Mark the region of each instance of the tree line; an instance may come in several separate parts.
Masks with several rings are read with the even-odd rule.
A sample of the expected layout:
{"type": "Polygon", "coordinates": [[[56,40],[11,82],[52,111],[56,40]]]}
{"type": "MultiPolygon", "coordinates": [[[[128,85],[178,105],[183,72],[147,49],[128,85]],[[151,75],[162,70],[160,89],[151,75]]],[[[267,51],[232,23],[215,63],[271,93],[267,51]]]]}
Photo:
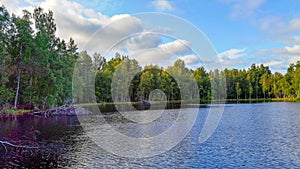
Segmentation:
{"type": "MultiPolygon", "coordinates": [[[[295,64],[291,64],[284,75],[277,72],[273,74],[268,66],[253,64],[250,68],[241,70],[236,69],[214,70],[206,70],[203,66],[196,69],[188,69],[183,60],[178,60],[171,66],[164,68],[157,65],[148,65],[142,68],[136,60],[122,55],[118,53],[112,58],[108,60],[96,52],[90,56],[87,51],[79,51],[75,42],[72,38],[66,41],[56,36],[56,25],[51,11],[46,12],[41,8],[37,8],[31,13],[25,10],[21,17],[9,13],[3,5],[0,10],[0,104],[8,103],[16,108],[18,104],[32,104],[37,105],[42,108],[61,105],[64,103],[67,98],[75,98],[78,96],[72,96],[72,79],[75,65],[84,68],[83,70],[97,73],[92,84],[87,77],[80,78],[82,85],[90,85],[85,89],[75,94],[78,95],[84,95],[95,90],[90,95],[96,95],[97,102],[114,102],[112,101],[126,102],[149,99],[153,95],[152,91],[159,88],[163,93],[156,93],[156,99],[163,98],[167,100],[192,100],[196,98],[203,100],[215,100],[224,98],[233,99],[285,98],[300,98],[300,61],[295,64]]],[[[90,98],[85,98],[79,102],[88,102],[90,98]]],[[[85,72],[76,72],[83,74],[85,72]]]]}
{"type": "Polygon", "coordinates": [[[42,8],[36,8],[32,14],[24,9],[22,18],[13,14],[11,15],[3,5],[0,9],[0,72],[0,103],[7,103],[11,104],[16,108],[18,104],[28,103],[38,105],[42,107],[46,107],[50,105],[58,105],[64,102],[64,98],[71,97],[72,74],[75,61],[78,58],[77,47],[73,39],[71,39],[67,42],[55,36],[56,28],[52,11],[44,12],[42,8]]]}
{"type": "MultiPolygon", "coordinates": [[[[138,69],[140,73],[139,73],[132,79],[129,91],[131,97],[131,101],[137,98],[142,99],[149,99],[149,94],[156,89],[161,89],[165,94],[168,100],[183,100],[197,98],[193,95],[198,91],[198,95],[201,100],[214,100],[222,98],[233,99],[258,99],[281,98],[285,98],[300,99],[300,64],[299,60],[296,64],[291,64],[284,75],[278,72],[272,73],[268,66],[252,64],[250,68],[240,70],[236,69],[214,70],[207,71],[203,66],[196,69],[188,69],[185,65],[184,61],[180,60],[175,61],[174,65],[170,66],[165,69],[156,65],[147,65],[142,69],[134,59],[129,59],[128,56],[121,56],[117,53],[116,56],[107,62],[103,61],[101,67],[97,70],[96,83],[96,94],[98,102],[110,102],[112,97],[110,92],[111,86],[111,79],[117,69],[121,69],[124,72],[130,72],[130,69],[138,69]],[[191,86],[191,83],[194,78],[198,88],[195,91],[195,86],[191,86]],[[187,93],[189,96],[181,96],[182,92],[187,93]],[[127,64],[121,64],[122,67],[119,67],[121,62],[127,62],[127,64]],[[181,77],[179,81],[173,78],[176,77],[181,77]],[[178,87],[183,86],[182,89],[178,87]],[[187,92],[183,90],[190,90],[187,92]]],[[[130,100],[122,100],[126,102],[130,100]]],[[[121,94],[123,92],[117,92],[121,94]]]]}

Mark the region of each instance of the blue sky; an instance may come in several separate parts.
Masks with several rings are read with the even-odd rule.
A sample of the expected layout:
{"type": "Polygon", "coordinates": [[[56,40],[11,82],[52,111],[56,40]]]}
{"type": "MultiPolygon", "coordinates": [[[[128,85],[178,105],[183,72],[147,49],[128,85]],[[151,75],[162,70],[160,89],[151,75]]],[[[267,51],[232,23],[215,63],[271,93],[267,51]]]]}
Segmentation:
{"type": "MultiPolygon", "coordinates": [[[[190,67],[196,67],[200,65],[200,61],[196,58],[194,53],[183,47],[187,45],[193,48],[193,44],[185,39],[171,39],[164,37],[159,37],[153,34],[145,33],[145,28],[141,25],[138,19],[133,14],[147,12],[158,12],[175,15],[193,24],[203,32],[215,47],[219,61],[224,67],[231,68],[247,68],[253,63],[268,65],[274,71],[278,71],[284,73],[289,65],[300,59],[300,1],[296,0],[275,1],[267,0],[212,0],[208,1],[198,0],[93,0],[89,1],[73,0],[17,0],[13,1],[9,0],[0,0],[0,2],[6,6],[8,10],[17,14],[21,14],[21,9],[27,9],[31,11],[37,6],[41,6],[45,9],[50,9],[54,11],[58,29],[58,35],[66,39],[73,37],[76,41],[82,50],[86,41],[88,41],[92,34],[100,28],[124,16],[130,17],[130,20],[115,31],[114,35],[120,32],[130,34],[133,29],[142,30],[141,35],[131,39],[126,45],[131,47],[129,54],[133,54],[133,50],[149,48],[167,49],[174,53],[187,62],[190,67]],[[139,42],[133,45],[132,42],[139,42]]],[[[157,55],[156,59],[163,58],[169,60],[174,60],[174,58],[161,53],[148,52],[147,58],[151,60],[151,55],[157,55]]],[[[149,63],[149,60],[142,59],[141,62],[149,63]]]]}

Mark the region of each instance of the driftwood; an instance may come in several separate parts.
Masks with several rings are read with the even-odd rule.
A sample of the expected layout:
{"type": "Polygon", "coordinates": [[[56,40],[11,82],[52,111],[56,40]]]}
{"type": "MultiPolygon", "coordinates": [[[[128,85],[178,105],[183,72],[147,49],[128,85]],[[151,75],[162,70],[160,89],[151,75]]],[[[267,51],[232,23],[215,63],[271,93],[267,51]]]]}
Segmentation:
{"type": "Polygon", "coordinates": [[[29,149],[40,148],[38,147],[26,146],[20,145],[16,145],[6,141],[0,141],[0,145],[1,143],[5,148],[6,149],[5,145],[12,146],[10,147],[23,148],[31,148],[29,149]]]}
{"type": "Polygon", "coordinates": [[[46,117],[56,116],[63,115],[72,116],[76,115],[75,108],[76,107],[62,107],[58,108],[52,108],[45,110],[34,112],[30,114],[34,115],[38,115],[46,117]]]}
{"type": "Polygon", "coordinates": [[[36,115],[43,116],[47,118],[47,117],[58,116],[72,116],[81,115],[90,114],[90,112],[83,108],[82,107],[72,106],[73,107],[68,107],[52,108],[45,110],[34,112],[30,114],[32,115],[36,115]]]}
{"type": "Polygon", "coordinates": [[[8,146],[18,148],[32,149],[36,149],[40,147],[27,146],[21,145],[19,145],[13,144],[9,142],[5,141],[0,141],[0,144],[4,147],[6,154],[7,152],[8,151],[6,146],[8,146]]]}

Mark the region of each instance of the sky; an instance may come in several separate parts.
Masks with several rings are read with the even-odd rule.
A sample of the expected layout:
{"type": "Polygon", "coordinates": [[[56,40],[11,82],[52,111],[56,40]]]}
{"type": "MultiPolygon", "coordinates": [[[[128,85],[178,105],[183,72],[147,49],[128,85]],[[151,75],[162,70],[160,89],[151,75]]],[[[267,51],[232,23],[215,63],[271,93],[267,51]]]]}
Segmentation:
{"type": "Polygon", "coordinates": [[[139,61],[143,65],[152,64],[170,65],[178,58],[183,59],[189,67],[194,68],[204,65],[209,68],[211,62],[217,62],[224,67],[231,69],[247,69],[254,63],[269,66],[273,72],[285,73],[289,65],[300,60],[300,0],[275,1],[267,0],[212,0],[208,1],[198,0],[93,0],[87,1],[77,0],[0,0],[1,4],[5,5],[10,12],[21,15],[24,8],[32,12],[35,7],[41,6],[44,10],[53,10],[58,30],[57,35],[62,38],[68,40],[71,36],[82,50],[88,50],[92,52],[98,52],[110,58],[110,54],[105,54],[108,50],[131,56],[139,61]],[[210,51],[212,45],[216,53],[215,57],[200,50],[210,51]],[[153,15],[147,12],[156,12],[153,15]],[[199,42],[195,41],[198,37],[199,42]]]}

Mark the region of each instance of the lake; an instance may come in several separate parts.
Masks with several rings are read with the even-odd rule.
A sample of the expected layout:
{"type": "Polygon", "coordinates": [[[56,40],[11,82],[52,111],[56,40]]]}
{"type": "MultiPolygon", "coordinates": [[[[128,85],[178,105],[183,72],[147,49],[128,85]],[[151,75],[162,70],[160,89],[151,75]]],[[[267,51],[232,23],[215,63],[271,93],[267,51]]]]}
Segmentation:
{"type": "MultiPolygon", "coordinates": [[[[196,121],[191,130],[183,140],[173,148],[166,152],[153,157],[145,158],[134,158],[120,157],[110,153],[95,144],[80,124],[77,116],[60,116],[49,118],[25,116],[20,116],[16,120],[10,119],[4,119],[0,120],[0,140],[4,140],[19,145],[27,145],[40,147],[37,149],[30,149],[13,147],[0,145],[0,167],[26,167],[80,168],[300,168],[300,103],[278,102],[271,102],[269,103],[239,104],[226,104],[222,118],[217,128],[211,137],[205,142],[200,144],[198,140],[204,122],[209,110],[218,107],[202,106],[199,108],[184,108],[183,110],[186,114],[193,110],[199,111],[196,121]]],[[[162,132],[172,125],[174,118],[178,114],[177,109],[170,109],[166,111],[168,112],[161,115],[164,120],[155,120],[155,127],[146,130],[142,127],[138,127],[131,121],[125,119],[116,113],[105,113],[105,119],[119,130],[129,136],[134,137],[152,136],[162,132]]],[[[89,125],[91,129],[98,127],[93,120],[89,121],[85,121],[85,125],[89,125]]]]}

